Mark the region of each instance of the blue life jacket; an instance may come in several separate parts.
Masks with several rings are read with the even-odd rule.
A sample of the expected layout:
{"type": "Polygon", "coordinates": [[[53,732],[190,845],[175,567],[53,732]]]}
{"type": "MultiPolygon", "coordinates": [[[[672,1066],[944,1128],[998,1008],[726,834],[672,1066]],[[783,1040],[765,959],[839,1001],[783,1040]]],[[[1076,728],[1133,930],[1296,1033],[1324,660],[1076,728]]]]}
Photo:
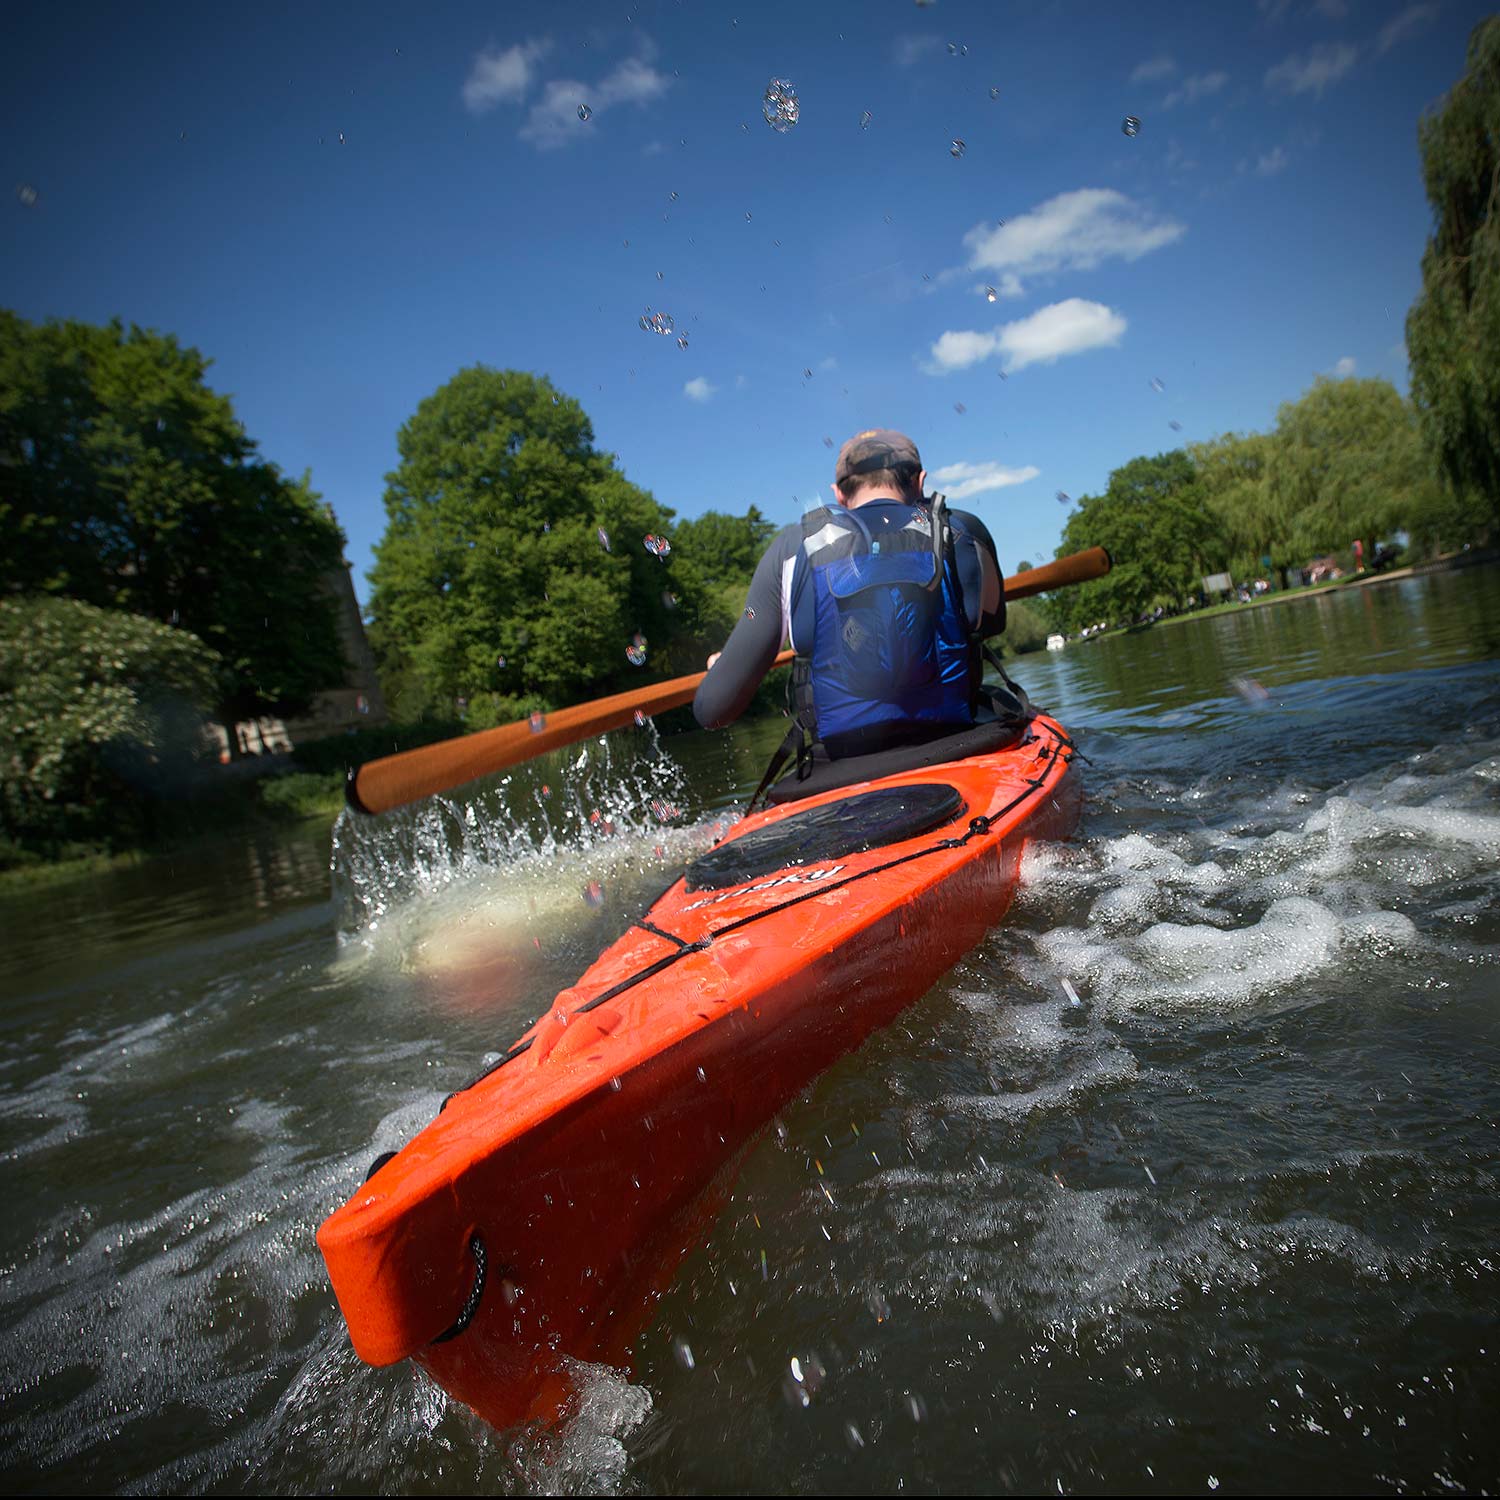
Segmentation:
{"type": "Polygon", "coordinates": [[[973,643],[979,624],[983,576],[978,541],[949,519],[939,496],[931,508],[910,504],[904,524],[882,529],[877,536],[855,508],[822,508],[803,518],[804,540],[793,564],[789,592],[790,641],[798,656],[797,691],[799,719],[834,757],[867,748],[874,738],[898,738],[904,726],[968,726],[974,723],[973,643]]]}

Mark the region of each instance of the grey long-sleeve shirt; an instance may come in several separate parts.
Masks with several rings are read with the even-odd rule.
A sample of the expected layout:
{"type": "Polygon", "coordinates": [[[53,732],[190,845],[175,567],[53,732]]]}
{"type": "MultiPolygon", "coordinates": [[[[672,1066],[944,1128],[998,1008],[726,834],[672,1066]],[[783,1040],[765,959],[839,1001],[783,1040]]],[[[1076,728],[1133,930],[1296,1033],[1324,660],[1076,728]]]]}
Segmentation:
{"type": "MultiPolygon", "coordinates": [[[[756,568],[744,608],[720,656],[699,687],[692,704],[696,719],[705,728],[720,728],[736,720],[744,712],[790,633],[790,590],[792,567],[804,537],[801,522],[784,527],[773,539],[756,568]]],[[[950,518],[979,542],[985,572],[980,636],[989,636],[1003,631],[1005,618],[1003,587],[992,536],[982,522],[969,512],[949,510],[950,518]]],[[[876,530],[904,525],[911,508],[899,502],[878,500],[860,506],[860,518],[876,530]]]]}

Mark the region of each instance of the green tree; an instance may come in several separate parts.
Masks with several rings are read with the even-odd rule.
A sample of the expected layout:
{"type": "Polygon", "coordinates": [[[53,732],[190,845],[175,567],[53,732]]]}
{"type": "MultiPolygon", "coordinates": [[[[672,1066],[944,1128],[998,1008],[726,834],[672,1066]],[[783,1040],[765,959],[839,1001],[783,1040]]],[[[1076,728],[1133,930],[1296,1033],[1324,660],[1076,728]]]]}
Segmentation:
{"type": "Polygon", "coordinates": [[[1112,473],[1104,496],[1081,497],[1065,526],[1058,557],[1100,544],[1110,549],[1113,570],[1103,578],[1049,596],[1049,618],[1062,628],[1073,629],[1100,620],[1119,623],[1137,618],[1159,604],[1174,606],[1197,588],[1213,541],[1213,525],[1197,493],[1195,468],[1185,452],[1176,450],[1151,457],[1137,457],[1112,473]]]}
{"type": "Polygon", "coordinates": [[[1267,434],[1229,434],[1188,448],[1196,472],[1198,495],[1214,524],[1214,545],[1209,548],[1214,571],[1227,569],[1237,580],[1258,575],[1268,555],[1285,588],[1287,569],[1306,559],[1293,540],[1291,519],[1276,508],[1266,482],[1266,471],[1275,440],[1267,434]]]}
{"type": "Polygon", "coordinates": [[[203,712],[214,702],[222,663],[193,635],[124,611],[106,610],[63,597],[0,598],[0,816],[8,843],[55,848],[70,841],[99,839],[119,845],[136,841],[149,823],[149,795],[179,782],[200,749],[203,712]]]}
{"type": "Polygon", "coordinates": [[[471,724],[515,717],[529,706],[554,706],[669,673],[697,659],[703,579],[692,564],[648,550],[647,536],[671,539],[672,513],[622,475],[610,456],[594,449],[592,428],[581,406],[538,376],[477,366],[463,370],[423,402],[398,434],[399,467],[387,476],[387,524],[371,575],[371,640],[389,702],[400,719],[451,712],[454,702],[467,701],[471,724]],[[626,658],[638,635],[645,640],[646,663],[638,667],[626,658]]]}
{"type": "Polygon", "coordinates": [[[1265,483],[1272,514],[1293,548],[1307,554],[1347,547],[1356,537],[1364,543],[1366,560],[1372,558],[1376,539],[1401,527],[1424,506],[1433,471],[1421,445],[1413,407],[1386,380],[1319,378],[1299,400],[1282,404],[1266,464],[1265,483]]]}
{"type": "Polygon", "coordinates": [[[0,520],[10,543],[0,553],[0,593],[51,593],[122,609],[190,630],[220,654],[216,712],[227,723],[256,712],[297,710],[343,676],[335,603],[323,580],[341,563],[342,533],[304,479],[292,482],[259,458],[226,399],[205,385],[209,361],[171,337],[140,329],[56,321],[37,326],[0,310],[0,520]]]}
{"type": "Polygon", "coordinates": [[[1500,518],[1500,269],[1500,20],[1492,16],[1476,26],[1468,42],[1466,71],[1437,110],[1420,121],[1418,132],[1426,191],[1435,215],[1434,229],[1422,258],[1422,288],[1408,315],[1406,332],[1413,395],[1426,439],[1450,487],[1490,526],[1500,518]]]}
{"type": "Polygon", "coordinates": [[[705,581],[712,585],[733,584],[747,587],[767,544],[778,529],[752,504],[743,517],[710,510],[698,517],[678,522],[675,534],[676,544],[684,556],[690,556],[702,571],[705,581]]]}

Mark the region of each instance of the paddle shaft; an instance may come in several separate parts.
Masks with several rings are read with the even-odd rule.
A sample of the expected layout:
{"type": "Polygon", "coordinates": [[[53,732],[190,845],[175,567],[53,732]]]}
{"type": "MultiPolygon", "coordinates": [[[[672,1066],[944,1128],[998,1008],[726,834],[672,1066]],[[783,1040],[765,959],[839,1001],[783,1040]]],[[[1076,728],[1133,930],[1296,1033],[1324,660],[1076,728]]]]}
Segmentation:
{"type": "MultiPolygon", "coordinates": [[[[649,716],[691,702],[706,673],[694,673],[513,723],[370,761],[352,772],[345,788],[350,807],[363,814],[381,813],[537,757],[546,752],[632,723],[637,715],[649,716]]],[[[1005,598],[1012,600],[1103,576],[1112,565],[1107,550],[1097,547],[1011,577],[1004,581],[1005,598]]],[[[788,650],[775,657],[775,666],[790,664],[795,654],[788,650]]]]}

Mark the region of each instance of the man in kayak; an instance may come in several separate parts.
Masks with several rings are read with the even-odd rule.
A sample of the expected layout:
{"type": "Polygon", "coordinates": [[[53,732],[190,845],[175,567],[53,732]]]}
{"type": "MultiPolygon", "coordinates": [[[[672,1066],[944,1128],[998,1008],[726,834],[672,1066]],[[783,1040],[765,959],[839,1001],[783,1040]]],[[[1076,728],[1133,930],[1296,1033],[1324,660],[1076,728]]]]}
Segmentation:
{"type": "Polygon", "coordinates": [[[819,508],[777,533],[755,571],[745,609],[721,652],[709,657],[709,670],[694,699],[694,715],[704,728],[719,728],[736,720],[748,706],[785,639],[798,652],[794,675],[798,723],[834,759],[936,740],[974,726],[980,698],[981,640],[1004,629],[1004,590],[992,538],[980,519],[964,511],[948,511],[940,496],[924,500],[926,473],[912,439],[891,430],[871,430],[856,435],[840,449],[832,488],[837,504],[819,508]]]}

